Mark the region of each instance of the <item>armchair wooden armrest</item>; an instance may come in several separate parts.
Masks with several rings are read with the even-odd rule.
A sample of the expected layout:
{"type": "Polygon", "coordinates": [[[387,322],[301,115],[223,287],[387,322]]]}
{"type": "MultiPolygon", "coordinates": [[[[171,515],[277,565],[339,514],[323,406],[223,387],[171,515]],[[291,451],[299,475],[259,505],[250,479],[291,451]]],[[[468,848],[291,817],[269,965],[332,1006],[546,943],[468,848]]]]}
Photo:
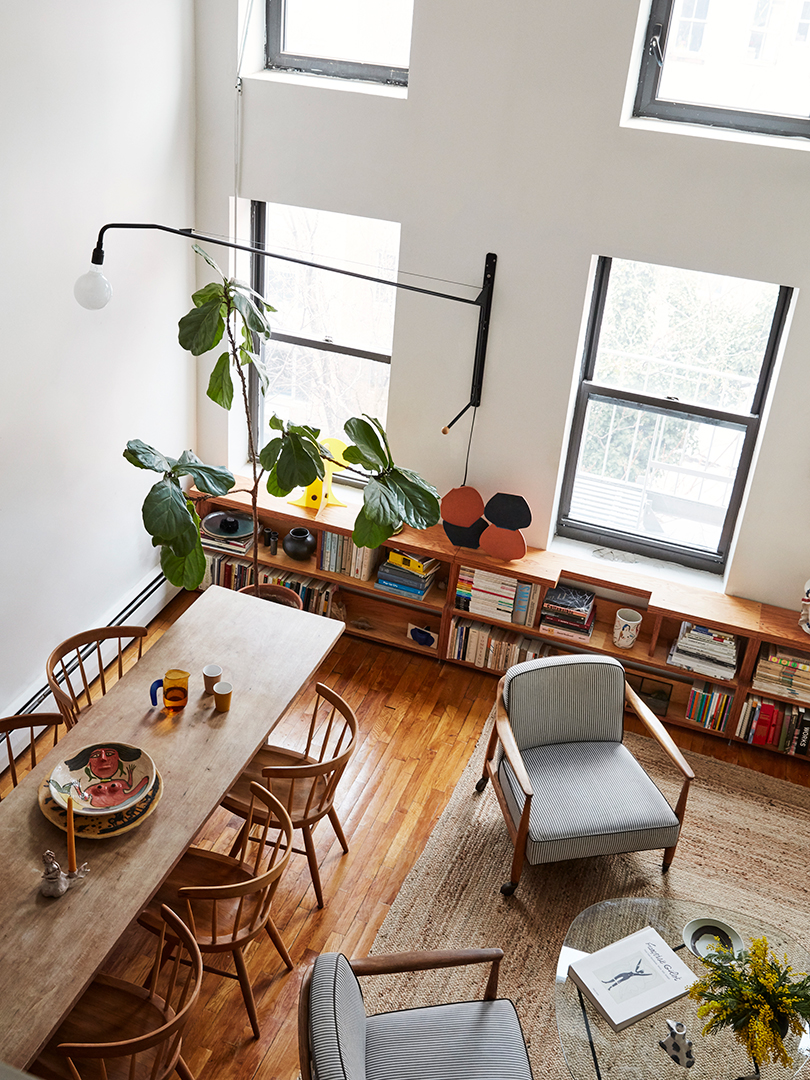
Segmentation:
{"type": "MultiPolygon", "coordinates": [[[[636,715],[682,775],[683,779],[681,791],[675,807],[674,812],[682,827],[690,785],[695,776],[694,772],[659,719],[641,699],[629,684],[625,682],[625,700],[636,715]]],[[[675,852],[675,845],[664,852],[663,873],[668,870],[675,852]]]]}

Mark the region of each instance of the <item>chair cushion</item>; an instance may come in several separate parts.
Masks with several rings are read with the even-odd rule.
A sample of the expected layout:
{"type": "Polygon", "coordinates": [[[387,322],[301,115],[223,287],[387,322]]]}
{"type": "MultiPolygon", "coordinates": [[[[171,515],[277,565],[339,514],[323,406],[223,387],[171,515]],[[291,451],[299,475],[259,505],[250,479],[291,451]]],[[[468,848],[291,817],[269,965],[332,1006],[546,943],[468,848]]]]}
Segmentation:
{"type": "MultiPolygon", "coordinates": [[[[521,752],[533,791],[526,855],[529,864],[554,862],[603,854],[666,848],[676,844],[680,824],[664,796],[628,750],[621,743],[605,742],[583,743],[579,742],[529,748],[521,752]]],[[[519,821],[524,802],[523,793],[504,757],[499,765],[499,778],[515,824],[519,821]]]]}
{"type": "Polygon", "coordinates": [[[360,986],[345,956],[337,953],[322,953],[315,961],[310,989],[310,1040],[313,1070],[316,1080],[366,1080],[366,1015],[360,986]]]}
{"type": "Polygon", "coordinates": [[[366,1074],[368,1080],[462,1080],[531,1080],[532,1074],[520,1025],[512,1001],[500,1000],[449,1004],[385,1013],[367,1019],[366,1074]]]}
{"type": "Polygon", "coordinates": [[[529,661],[509,668],[504,679],[504,702],[518,747],[522,750],[534,746],[560,743],[606,741],[621,742],[623,733],[625,671],[616,659],[600,656],[570,655],[529,661]]]}

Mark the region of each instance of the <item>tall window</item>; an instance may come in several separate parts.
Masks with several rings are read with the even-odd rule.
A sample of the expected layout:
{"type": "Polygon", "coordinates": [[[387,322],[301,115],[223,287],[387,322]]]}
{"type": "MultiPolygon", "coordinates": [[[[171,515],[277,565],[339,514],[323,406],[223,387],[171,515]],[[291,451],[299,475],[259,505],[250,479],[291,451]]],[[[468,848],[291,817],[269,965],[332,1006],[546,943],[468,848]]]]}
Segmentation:
{"type": "MultiPolygon", "coordinates": [[[[396,293],[395,288],[289,262],[254,257],[254,286],[278,312],[272,316],[273,338],[264,347],[263,357],[269,381],[263,400],[257,394],[255,414],[259,431],[267,437],[266,422],[273,413],[286,420],[319,428],[323,437],[345,438],[343,427],[349,417],[365,413],[386,421],[396,293]]],[[[276,253],[387,280],[396,280],[400,227],[398,223],[277,204],[252,203],[253,243],[276,253]]]]}
{"type": "Polygon", "coordinates": [[[807,60],[808,3],[804,0],[652,0],[633,115],[779,135],[810,137],[810,65],[807,60]]]}
{"type": "Polygon", "coordinates": [[[272,68],[407,86],[410,52],[413,0],[267,0],[266,65],[272,68]]]}
{"type": "Polygon", "coordinates": [[[557,530],[560,534],[719,572],[724,567],[757,435],[761,412],[792,291],[770,284],[638,262],[601,258],[598,264],[580,384],[564,478],[557,530]]]}

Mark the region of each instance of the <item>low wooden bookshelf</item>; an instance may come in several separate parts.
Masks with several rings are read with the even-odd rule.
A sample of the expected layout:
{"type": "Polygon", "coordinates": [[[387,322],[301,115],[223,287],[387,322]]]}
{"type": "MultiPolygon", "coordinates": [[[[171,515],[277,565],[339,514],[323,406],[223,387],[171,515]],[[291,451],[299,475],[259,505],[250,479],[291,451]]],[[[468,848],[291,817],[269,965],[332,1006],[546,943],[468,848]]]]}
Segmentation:
{"type": "MultiPolygon", "coordinates": [[[[402,597],[375,589],[375,583],[320,568],[325,532],[350,537],[357,507],[332,506],[313,511],[263,493],[259,494],[261,526],[273,528],[280,536],[276,556],[260,542],[259,563],[319,581],[335,583],[337,603],[333,613],[345,618],[348,633],[432,657],[441,662],[482,667],[453,655],[453,637],[459,620],[471,620],[496,630],[507,641],[525,638],[545,645],[555,653],[588,652],[617,657],[629,673],[672,686],[663,721],[681,746],[804,784],[810,783],[810,757],[781,751],[771,745],[756,745],[735,734],[763,644],[810,652],[810,638],[798,627],[798,612],[644,576],[625,566],[612,564],[603,572],[590,562],[531,547],[523,559],[509,563],[451,544],[441,526],[419,531],[407,528],[387,542],[378,557],[385,559],[389,548],[423,559],[436,559],[440,565],[433,585],[423,600],[402,597]],[[539,600],[534,618],[526,625],[470,613],[457,605],[456,592],[461,568],[483,570],[539,587],[539,600]],[[738,663],[732,679],[717,679],[669,664],[669,651],[685,622],[733,634],[738,640],[738,663]],[[538,623],[545,591],[563,583],[596,593],[594,629],[586,643],[551,638],[538,623]],[[708,728],[684,715],[694,683],[709,682],[732,695],[721,729],[708,728]],[[612,630],[617,609],[630,606],[642,613],[641,632],[630,650],[613,645],[612,630]],[[280,542],[289,529],[303,525],[317,536],[318,546],[309,561],[297,561],[285,556],[280,542]],[[409,625],[427,629],[436,641],[433,648],[415,642],[408,634],[409,625]]],[[[248,494],[239,493],[202,502],[198,509],[203,515],[217,509],[250,515],[248,494]]],[[[788,694],[767,696],[782,702],[797,702],[788,694]]],[[[501,675],[503,668],[493,667],[492,675],[501,675]]]]}

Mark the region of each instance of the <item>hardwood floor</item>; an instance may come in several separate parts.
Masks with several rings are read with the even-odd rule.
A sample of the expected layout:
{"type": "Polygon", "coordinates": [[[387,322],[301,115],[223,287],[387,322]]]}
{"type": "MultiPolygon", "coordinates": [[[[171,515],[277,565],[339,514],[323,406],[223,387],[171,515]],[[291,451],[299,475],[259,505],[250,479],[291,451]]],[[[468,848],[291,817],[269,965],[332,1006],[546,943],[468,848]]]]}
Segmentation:
{"type": "MultiPolygon", "coordinates": [[[[336,806],[351,850],[344,855],[327,820],[315,832],[325,899],[324,910],[317,909],[305,856],[294,855],[273,902],[274,919],[297,967],[288,974],[269,938],[260,938],[245,951],[263,1030],[259,1040],[253,1040],[238,983],[206,973],[201,999],[184,1038],[184,1055],[197,1080],[290,1080],[298,1075],[296,1012],[300,982],[305,968],[320,951],[342,951],[349,955],[365,955],[410,868],[417,859],[448,800],[473,749],[494,700],[497,677],[344,635],[313,677],[338,691],[357,712],[360,734],[359,748],[341,782],[336,806]]],[[[137,981],[147,961],[153,938],[134,924],[102,968],[137,981]]],[[[221,810],[214,814],[196,839],[199,845],[227,851],[240,822],[221,810]]],[[[311,692],[305,687],[272,738],[296,746],[311,692]]],[[[147,649],[196,597],[183,593],[149,626],[147,649]]]]}

